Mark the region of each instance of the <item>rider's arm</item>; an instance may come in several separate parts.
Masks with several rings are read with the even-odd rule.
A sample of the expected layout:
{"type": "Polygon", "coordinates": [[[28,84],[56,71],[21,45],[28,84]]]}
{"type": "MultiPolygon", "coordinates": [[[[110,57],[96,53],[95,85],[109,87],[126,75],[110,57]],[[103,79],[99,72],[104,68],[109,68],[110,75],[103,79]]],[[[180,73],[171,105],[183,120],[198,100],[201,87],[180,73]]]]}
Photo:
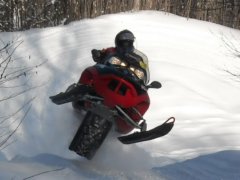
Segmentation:
{"type": "Polygon", "coordinates": [[[109,56],[110,55],[116,51],[115,48],[111,47],[109,48],[100,50],[94,49],[91,51],[93,60],[97,63],[103,64],[104,63],[105,57],[109,56]]]}
{"type": "Polygon", "coordinates": [[[101,63],[101,60],[103,55],[101,54],[103,54],[102,50],[93,49],[91,52],[92,53],[92,57],[94,61],[94,62],[99,63],[101,63]]]}

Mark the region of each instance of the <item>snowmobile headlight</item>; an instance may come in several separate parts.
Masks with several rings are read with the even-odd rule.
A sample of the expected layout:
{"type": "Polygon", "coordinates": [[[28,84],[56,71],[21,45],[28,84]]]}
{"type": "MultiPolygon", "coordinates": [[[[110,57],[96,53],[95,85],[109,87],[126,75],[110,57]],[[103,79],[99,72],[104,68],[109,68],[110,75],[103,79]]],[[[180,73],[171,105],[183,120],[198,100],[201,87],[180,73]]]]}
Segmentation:
{"type": "Polygon", "coordinates": [[[140,69],[136,68],[132,66],[129,67],[130,71],[132,71],[139,79],[143,79],[144,77],[144,72],[140,69]]]}
{"type": "Polygon", "coordinates": [[[135,74],[139,79],[143,79],[144,77],[144,72],[143,71],[139,69],[135,69],[134,74],[135,72],[135,74]]]}
{"type": "Polygon", "coordinates": [[[119,59],[115,57],[112,57],[109,62],[113,65],[116,65],[125,67],[128,65],[123,61],[122,61],[119,59]]]}
{"type": "Polygon", "coordinates": [[[126,67],[128,65],[123,61],[122,60],[120,65],[124,67],[126,67]]]}

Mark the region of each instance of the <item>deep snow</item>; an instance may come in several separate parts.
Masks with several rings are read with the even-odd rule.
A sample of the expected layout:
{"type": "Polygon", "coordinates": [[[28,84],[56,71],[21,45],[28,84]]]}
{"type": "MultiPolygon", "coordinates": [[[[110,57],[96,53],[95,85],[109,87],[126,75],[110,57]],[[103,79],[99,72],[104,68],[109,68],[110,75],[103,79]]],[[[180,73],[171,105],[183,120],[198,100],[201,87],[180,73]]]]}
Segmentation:
{"type": "MultiPolygon", "coordinates": [[[[36,96],[26,118],[21,126],[12,138],[16,141],[0,152],[0,179],[52,179],[165,179],[240,179],[240,147],[239,143],[240,127],[240,98],[239,93],[240,83],[223,70],[237,71],[240,65],[239,59],[227,45],[226,42],[240,49],[239,39],[240,31],[211,23],[181,17],[154,11],[142,11],[131,13],[123,13],[112,15],[107,15],[72,23],[66,26],[40,29],[32,29],[28,31],[11,33],[0,33],[1,40],[11,40],[18,36],[24,41],[14,54],[15,57],[26,57],[31,56],[31,61],[26,62],[30,65],[49,60],[44,65],[38,68],[38,73],[29,79],[28,85],[43,85],[19,97],[13,101],[0,103],[1,116],[9,114],[29,99],[36,96]],[[81,115],[74,113],[70,104],[59,106],[52,104],[48,97],[66,89],[68,85],[77,81],[82,71],[88,66],[93,64],[90,52],[93,47],[99,49],[113,45],[116,33],[124,29],[130,29],[136,36],[136,48],[144,52],[149,58],[151,80],[159,80],[163,86],[160,90],[150,89],[151,106],[145,116],[148,121],[148,127],[152,128],[161,123],[171,116],[176,117],[176,123],[171,133],[160,139],[133,145],[124,145],[116,140],[118,133],[112,132],[92,161],[88,161],[76,155],[68,150],[68,146],[82,119],[81,115]],[[8,105],[8,109],[4,108],[8,105]]],[[[9,92],[1,90],[1,98],[9,92]]]]}

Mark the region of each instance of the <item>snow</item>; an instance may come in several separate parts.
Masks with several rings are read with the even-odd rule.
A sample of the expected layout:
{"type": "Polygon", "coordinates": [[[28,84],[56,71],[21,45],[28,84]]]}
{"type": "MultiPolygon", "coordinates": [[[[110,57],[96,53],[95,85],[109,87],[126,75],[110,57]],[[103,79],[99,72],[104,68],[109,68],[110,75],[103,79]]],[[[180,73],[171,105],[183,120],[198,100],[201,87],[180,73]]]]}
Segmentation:
{"type": "MultiPolygon", "coordinates": [[[[0,33],[1,40],[11,40],[19,36],[24,42],[15,52],[14,57],[26,57],[31,56],[31,61],[26,62],[31,65],[47,60],[45,64],[38,68],[38,73],[27,82],[31,85],[39,85],[40,87],[22,95],[13,101],[0,103],[1,116],[12,112],[20,107],[22,103],[36,96],[29,112],[18,130],[13,137],[14,142],[0,151],[0,179],[6,180],[11,179],[17,180],[28,179],[40,180],[45,179],[72,179],[192,179],[240,179],[240,147],[239,143],[240,131],[240,100],[239,91],[240,85],[235,78],[224,71],[225,69],[236,73],[240,65],[239,59],[223,40],[223,38],[239,49],[239,43],[240,31],[211,23],[190,19],[155,11],[142,11],[101,16],[94,19],[88,19],[62,26],[40,29],[32,29],[27,31],[10,33],[0,33]],[[172,115],[176,118],[175,126],[169,134],[159,139],[132,145],[124,145],[116,140],[117,133],[111,132],[93,160],[89,161],[80,157],[67,149],[82,119],[82,115],[74,113],[70,104],[58,106],[51,103],[48,97],[66,89],[68,85],[77,81],[82,71],[88,66],[95,64],[91,59],[91,49],[95,48],[99,49],[110,46],[114,46],[114,37],[122,29],[130,29],[136,36],[136,48],[144,52],[149,58],[151,81],[156,80],[160,81],[163,86],[160,90],[150,89],[151,107],[145,115],[149,130],[163,122],[172,115]],[[6,111],[7,102],[9,107],[6,111]]],[[[1,98],[8,93],[1,90],[1,98]]],[[[25,107],[21,113],[27,112],[25,107]]]]}

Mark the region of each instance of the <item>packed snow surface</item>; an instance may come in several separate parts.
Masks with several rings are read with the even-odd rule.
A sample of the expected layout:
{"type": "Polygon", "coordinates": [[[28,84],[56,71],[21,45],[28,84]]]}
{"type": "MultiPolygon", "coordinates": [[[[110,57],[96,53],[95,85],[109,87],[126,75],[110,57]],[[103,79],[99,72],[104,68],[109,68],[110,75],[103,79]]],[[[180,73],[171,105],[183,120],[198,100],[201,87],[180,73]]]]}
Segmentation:
{"type": "MultiPolygon", "coordinates": [[[[1,40],[5,42],[18,38],[24,42],[15,50],[14,58],[28,59],[24,65],[35,65],[45,61],[43,65],[37,68],[37,73],[26,76],[29,87],[38,86],[34,89],[17,97],[13,100],[0,102],[0,117],[6,116],[19,109],[24,103],[28,104],[16,115],[16,119],[20,118],[29,110],[21,125],[8,142],[8,146],[0,150],[0,180],[18,180],[27,179],[42,180],[113,179],[192,179],[232,179],[240,179],[240,97],[239,93],[240,85],[239,79],[226,72],[238,73],[240,66],[240,59],[235,50],[240,50],[240,31],[211,23],[190,19],[155,11],[142,11],[100,16],[99,18],[83,20],[62,26],[9,33],[0,33],[1,40]],[[91,48],[101,49],[114,45],[115,34],[124,29],[132,30],[136,38],[135,47],[148,55],[151,81],[156,80],[162,82],[162,88],[158,90],[154,89],[149,90],[151,101],[150,108],[144,116],[150,129],[164,122],[167,118],[172,116],[176,118],[175,126],[169,134],[156,140],[130,145],[123,145],[116,138],[119,134],[111,132],[93,160],[89,161],[68,150],[69,145],[84,116],[74,113],[70,103],[58,106],[50,102],[49,97],[63,91],[71,84],[78,80],[82,71],[87,67],[94,64],[91,55],[91,48]],[[27,103],[31,98],[35,98],[31,103],[27,103]]],[[[8,91],[1,89],[1,98],[7,96],[8,91]]],[[[13,121],[11,128],[17,125],[13,121]]]]}

